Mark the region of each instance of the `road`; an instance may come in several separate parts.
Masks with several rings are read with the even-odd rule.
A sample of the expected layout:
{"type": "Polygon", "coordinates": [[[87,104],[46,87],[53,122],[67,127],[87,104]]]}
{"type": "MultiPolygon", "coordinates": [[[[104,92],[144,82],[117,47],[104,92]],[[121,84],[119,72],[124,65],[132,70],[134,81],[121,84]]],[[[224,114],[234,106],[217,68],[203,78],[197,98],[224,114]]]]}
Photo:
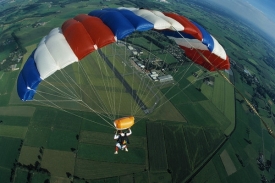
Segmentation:
{"type": "Polygon", "coordinates": [[[123,77],[113,65],[109,59],[105,56],[103,52],[99,49],[98,51],[101,57],[107,64],[114,73],[117,78],[118,78],[125,88],[126,90],[133,98],[139,106],[144,112],[146,114],[150,113],[149,112],[148,108],[147,107],[139,97],[136,93],[136,91],[132,89],[132,88],[123,77]]]}

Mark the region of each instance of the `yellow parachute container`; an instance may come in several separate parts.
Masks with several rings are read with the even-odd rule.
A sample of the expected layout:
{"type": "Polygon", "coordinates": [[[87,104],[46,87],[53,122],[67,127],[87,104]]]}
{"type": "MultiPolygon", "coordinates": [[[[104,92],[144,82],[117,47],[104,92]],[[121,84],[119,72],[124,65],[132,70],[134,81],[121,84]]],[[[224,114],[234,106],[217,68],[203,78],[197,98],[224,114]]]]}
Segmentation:
{"type": "Polygon", "coordinates": [[[130,117],[125,117],[117,119],[114,121],[114,125],[117,130],[123,130],[129,128],[134,125],[134,117],[132,116],[128,116],[130,117]]]}

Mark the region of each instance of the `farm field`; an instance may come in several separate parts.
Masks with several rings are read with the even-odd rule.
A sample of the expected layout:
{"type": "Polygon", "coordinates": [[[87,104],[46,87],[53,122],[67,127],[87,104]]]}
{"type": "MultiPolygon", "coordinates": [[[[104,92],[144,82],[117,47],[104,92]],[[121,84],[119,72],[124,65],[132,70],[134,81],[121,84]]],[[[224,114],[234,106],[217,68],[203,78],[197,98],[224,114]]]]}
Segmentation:
{"type": "MultiPolygon", "coordinates": [[[[264,156],[269,160],[274,149],[274,140],[261,125],[260,120],[243,107],[241,103],[236,101],[236,125],[235,130],[229,140],[225,143],[225,147],[218,151],[211,161],[204,167],[200,173],[198,173],[198,178],[202,177],[206,178],[203,172],[207,171],[207,167],[214,165],[216,170],[214,174],[210,177],[208,176],[210,181],[211,180],[218,176],[221,182],[240,182],[238,181],[247,182],[245,181],[255,182],[260,179],[260,174],[264,172],[260,170],[258,165],[255,159],[259,157],[259,153],[263,152],[264,156]],[[226,169],[221,162],[220,157],[219,157],[224,149],[226,149],[235,166],[237,171],[231,175],[227,175],[226,169]],[[263,149],[263,144],[264,146],[264,152],[263,149]]],[[[272,174],[264,174],[268,180],[273,178],[272,174]]],[[[268,122],[268,117],[263,119],[268,122]]],[[[274,169],[271,169],[269,171],[273,173],[274,169]]],[[[194,180],[193,183],[198,182],[194,180]]]]}
{"type": "MultiPolygon", "coordinates": [[[[87,180],[100,181],[104,181],[106,176],[114,176],[110,181],[124,182],[128,178],[120,175],[131,174],[134,172],[141,172],[134,176],[135,180],[162,180],[163,175],[167,181],[174,180],[172,181],[182,180],[192,172],[207,156],[223,139],[221,130],[208,124],[205,128],[199,129],[195,128],[196,124],[184,126],[181,122],[171,126],[168,122],[159,122],[158,125],[149,121],[137,120],[138,125],[133,127],[134,134],[131,138],[132,143],[130,145],[128,154],[119,153],[117,157],[113,156],[114,143],[112,141],[111,129],[97,124],[104,124],[101,118],[95,114],[78,111],[70,111],[71,114],[78,114],[69,116],[67,112],[53,109],[42,105],[35,105],[30,108],[32,112],[26,113],[2,113],[11,116],[2,118],[6,120],[12,119],[14,115],[18,115],[17,119],[24,119],[22,127],[27,129],[26,135],[18,137],[25,140],[19,157],[19,161],[22,165],[35,164],[38,162],[40,166],[50,172],[50,180],[69,180],[69,173],[77,177],[87,180]],[[181,170],[186,171],[185,174],[173,180],[173,177],[180,175],[180,170],[175,171],[176,169],[172,155],[176,147],[171,146],[171,142],[159,139],[163,146],[154,146],[155,139],[159,136],[165,136],[168,140],[175,127],[180,129],[173,138],[173,143],[180,145],[183,139],[190,144],[181,148],[180,153],[184,152],[185,156],[179,155],[177,161],[188,161],[190,169],[183,166],[181,170]],[[202,142],[206,145],[199,148],[192,149],[192,136],[196,137],[198,133],[202,136],[196,140],[198,144],[202,142]],[[151,153],[155,154],[163,148],[167,150],[167,154],[155,159],[149,158],[151,153]],[[98,173],[98,166],[108,170],[108,167],[121,167],[122,170],[98,173]],[[153,137],[154,131],[157,126],[159,135],[153,137]],[[159,158],[163,159],[161,168],[155,163],[160,163],[159,158]],[[93,119],[92,123],[84,119],[88,118],[93,119]],[[172,170],[173,174],[167,173],[167,169],[172,170]],[[76,116],[84,116],[83,120],[76,116]],[[216,132],[214,137],[210,132],[216,132]],[[147,138],[151,139],[148,143],[147,148],[147,138]],[[197,156],[195,152],[202,152],[197,156]],[[140,174],[143,172],[149,172],[145,174],[140,174]],[[43,147],[43,153],[40,152],[43,147]],[[147,127],[147,133],[145,133],[147,127]],[[60,157],[63,157],[61,161],[60,157]]],[[[190,103],[194,103],[194,107],[201,102],[209,101],[200,93],[196,92],[191,84],[188,91],[182,91],[190,103]],[[199,96],[198,98],[191,95],[199,96]]],[[[176,112],[180,106],[187,104],[187,100],[170,100],[172,101],[169,105],[173,106],[176,112]],[[173,105],[173,101],[177,101],[179,103],[173,105]]],[[[37,180],[49,178],[49,174],[41,175],[38,171],[33,179],[37,180]]],[[[190,124],[193,119],[185,117],[190,124]]],[[[24,177],[24,173],[16,178],[24,177]]],[[[208,115],[206,111],[201,115],[208,115]]],[[[181,85],[188,83],[185,80],[181,85]]],[[[16,122],[13,126],[17,126],[16,122]]],[[[200,111],[203,108],[199,107],[200,111]]],[[[223,115],[220,115],[221,120],[223,115]]]]}

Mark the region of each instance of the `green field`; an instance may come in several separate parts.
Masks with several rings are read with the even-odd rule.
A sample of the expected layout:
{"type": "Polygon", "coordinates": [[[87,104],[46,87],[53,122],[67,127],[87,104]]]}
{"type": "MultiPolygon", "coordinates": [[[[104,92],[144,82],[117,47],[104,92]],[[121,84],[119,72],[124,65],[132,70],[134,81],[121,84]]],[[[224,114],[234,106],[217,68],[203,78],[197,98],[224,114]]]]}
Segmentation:
{"type": "Polygon", "coordinates": [[[32,182],[36,183],[45,182],[46,180],[50,180],[50,176],[46,174],[40,173],[34,173],[34,175],[32,177],[32,182]]]}
{"type": "Polygon", "coordinates": [[[29,106],[8,106],[6,107],[2,107],[0,108],[1,110],[0,114],[4,116],[18,116],[29,117],[33,116],[34,110],[35,112],[35,107],[29,106]]]}
{"type": "Polygon", "coordinates": [[[42,158],[41,167],[46,169],[51,173],[51,177],[52,176],[67,178],[66,174],[67,172],[72,173],[74,172],[75,160],[75,154],[72,152],[68,152],[55,150],[45,149],[42,158]]]}
{"type": "Polygon", "coordinates": [[[162,91],[170,100],[177,108],[186,119],[193,124],[201,126],[208,126],[213,127],[218,126],[224,130],[231,126],[230,130],[225,133],[229,133],[233,130],[234,126],[235,113],[233,109],[234,109],[234,102],[231,102],[234,97],[234,93],[233,89],[229,84],[222,80],[215,81],[214,89],[208,88],[203,89],[203,91],[209,90],[210,92],[212,91],[214,96],[215,91],[217,94],[218,92],[223,93],[216,96],[214,101],[208,101],[204,94],[200,92],[192,85],[186,80],[180,79],[180,83],[178,87],[180,88],[184,88],[184,86],[189,86],[181,92],[177,94],[177,88],[173,87],[172,89],[168,88],[161,89],[162,91]],[[226,85],[228,92],[221,92],[226,85]],[[228,100],[228,104],[224,103],[228,100]]]}
{"type": "Polygon", "coordinates": [[[209,162],[201,172],[200,170],[200,173],[194,178],[192,182],[194,183],[198,183],[203,182],[206,180],[210,182],[222,182],[219,177],[220,176],[216,176],[217,172],[217,171],[213,163],[213,161],[210,161],[210,164],[209,162]]]}
{"type": "Polygon", "coordinates": [[[0,136],[11,137],[15,138],[19,138],[24,139],[25,135],[27,131],[27,127],[14,126],[2,125],[1,124],[0,132],[0,136]]]}
{"type": "Polygon", "coordinates": [[[2,72],[2,76],[0,80],[0,87],[1,85],[0,92],[0,99],[1,101],[0,106],[5,106],[9,103],[9,99],[12,91],[13,89],[13,84],[10,83],[15,83],[16,81],[17,76],[19,72],[17,71],[14,72],[4,72],[4,75],[2,72]]]}
{"type": "Polygon", "coordinates": [[[24,170],[18,169],[16,171],[15,181],[13,182],[17,183],[21,183],[23,181],[27,181],[28,172],[24,170]]]}
{"type": "Polygon", "coordinates": [[[26,165],[33,164],[33,166],[38,159],[39,154],[40,156],[39,148],[37,147],[26,146],[22,146],[21,152],[18,160],[21,163],[26,165]]]}
{"type": "Polygon", "coordinates": [[[1,136],[0,139],[0,143],[1,147],[6,147],[1,150],[0,155],[2,157],[6,157],[0,159],[0,167],[4,168],[5,169],[10,169],[13,167],[13,163],[18,159],[20,153],[20,149],[21,139],[15,138],[5,137],[1,136]]]}
{"type": "Polygon", "coordinates": [[[144,165],[136,164],[119,163],[107,162],[92,161],[90,160],[77,159],[76,164],[75,171],[75,175],[76,175],[81,178],[90,179],[97,179],[107,177],[113,177],[112,180],[117,178],[114,177],[115,176],[128,174],[132,174],[136,172],[141,172],[145,169],[144,165]]]}
{"type": "MultiPolygon", "coordinates": [[[[0,167],[0,171],[1,181],[9,182],[10,180],[10,170],[11,169],[7,168],[0,167]]],[[[21,180],[22,182],[22,179],[21,180]]]]}
{"type": "MultiPolygon", "coordinates": [[[[236,128],[233,134],[230,139],[226,142],[225,147],[235,166],[236,166],[237,172],[229,176],[227,175],[224,167],[219,159],[222,149],[215,155],[212,161],[210,161],[198,175],[199,176],[195,180],[207,176],[203,173],[207,171],[207,167],[214,165],[216,169],[215,173],[208,179],[210,180],[215,180],[214,177],[219,177],[220,182],[248,182],[258,182],[254,180],[260,180],[260,176],[261,172],[255,160],[259,156],[259,152],[262,152],[264,146],[264,154],[267,159],[271,158],[271,154],[274,150],[274,139],[264,130],[262,128],[259,118],[258,118],[247,110],[245,110],[238,101],[236,104],[236,128]],[[244,166],[242,166],[236,155],[238,155],[244,166]],[[246,141],[250,140],[251,144],[246,141]]],[[[266,173],[266,177],[271,179],[272,175],[266,173]]],[[[269,171],[273,172],[274,170],[272,169],[269,171]]],[[[265,122],[268,119],[264,118],[265,122]]]]}
{"type": "Polygon", "coordinates": [[[99,145],[91,144],[83,144],[83,143],[79,145],[79,148],[78,157],[82,159],[96,160],[100,161],[117,162],[125,163],[140,164],[145,164],[145,151],[144,149],[132,147],[131,150],[129,147],[129,151],[132,151],[132,153],[121,152],[121,156],[120,154],[115,158],[113,157],[114,149],[114,145],[112,146],[99,145]]]}
{"type": "Polygon", "coordinates": [[[148,147],[149,161],[150,171],[154,172],[158,172],[159,171],[163,172],[167,171],[167,164],[165,147],[165,143],[163,137],[163,133],[162,124],[160,123],[147,123],[148,141],[148,147]]]}

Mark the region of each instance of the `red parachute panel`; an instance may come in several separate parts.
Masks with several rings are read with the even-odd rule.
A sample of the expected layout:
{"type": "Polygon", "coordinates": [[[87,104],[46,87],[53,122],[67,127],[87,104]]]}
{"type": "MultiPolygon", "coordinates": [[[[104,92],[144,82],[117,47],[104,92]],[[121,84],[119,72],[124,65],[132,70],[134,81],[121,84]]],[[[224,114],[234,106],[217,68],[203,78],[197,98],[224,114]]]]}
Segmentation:
{"type": "Polygon", "coordinates": [[[202,66],[208,70],[211,71],[216,71],[216,69],[220,70],[229,69],[230,67],[228,56],[226,60],[224,60],[216,55],[207,50],[200,50],[192,49],[181,46],[180,46],[185,52],[186,56],[189,58],[194,62],[202,66]],[[213,64],[208,63],[198,52],[199,51],[213,64]]]}
{"type": "Polygon", "coordinates": [[[80,60],[90,53],[94,51],[95,50],[94,45],[94,43],[92,39],[87,32],[83,25],[77,21],[73,19],[68,19],[70,20],[65,21],[62,26],[62,31],[67,41],[74,52],[78,58],[80,60]]]}
{"type": "Polygon", "coordinates": [[[102,20],[96,17],[90,16],[85,14],[81,14],[75,17],[74,18],[74,19],[82,23],[85,28],[95,44],[96,44],[98,48],[101,48],[105,46],[114,42],[115,42],[114,34],[113,33],[110,29],[110,28],[105,25],[102,21],[102,20]]]}
{"type": "Polygon", "coordinates": [[[229,58],[227,55],[226,61],[222,63],[219,67],[223,69],[227,69],[226,70],[230,69],[230,63],[229,58]]]}

